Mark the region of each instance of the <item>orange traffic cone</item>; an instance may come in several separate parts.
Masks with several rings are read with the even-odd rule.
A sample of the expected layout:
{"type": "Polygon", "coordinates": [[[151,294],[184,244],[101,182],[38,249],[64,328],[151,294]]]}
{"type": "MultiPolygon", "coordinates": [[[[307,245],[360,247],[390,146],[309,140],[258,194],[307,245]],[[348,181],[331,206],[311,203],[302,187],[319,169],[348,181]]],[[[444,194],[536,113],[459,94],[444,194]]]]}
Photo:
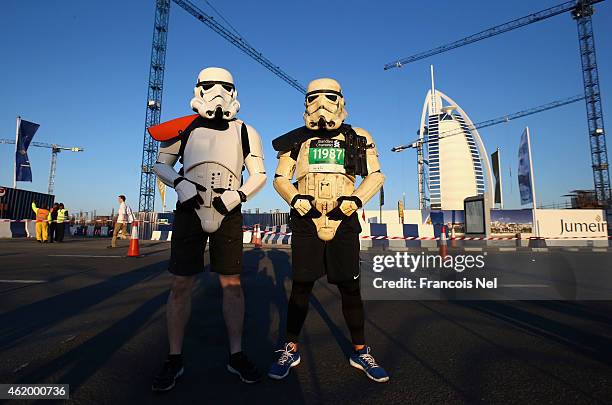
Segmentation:
{"type": "Polygon", "coordinates": [[[254,227],[252,238],[252,243],[254,244],[254,248],[261,248],[262,246],[262,240],[260,230],[260,225],[257,223],[254,227]]]}
{"type": "Polygon", "coordinates": [[[448,254],[448,250],[446,234],[446,229],[444,225],[443,225],[441,230],[439,247],[440,247],[439,251],[439,255],[443,258],[445,258],[448,254]]]}
{"type": "Polygon", "coordinates": [[[138,222],[134,221],[132,225],[132,233],[131,237],[127,256],[130,257],[140,257],[139,245],[138,228],[138,222]]]}

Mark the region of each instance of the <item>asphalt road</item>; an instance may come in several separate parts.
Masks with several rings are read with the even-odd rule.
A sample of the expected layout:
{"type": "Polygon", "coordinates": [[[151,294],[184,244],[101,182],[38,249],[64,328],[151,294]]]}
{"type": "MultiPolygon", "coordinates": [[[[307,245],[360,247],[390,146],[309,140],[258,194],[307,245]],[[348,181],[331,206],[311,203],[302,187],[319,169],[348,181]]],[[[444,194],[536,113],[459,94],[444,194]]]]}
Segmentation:
{"type": "MultiPolygon", "coordinates": [[[[612,302],[538,301],[455,302],[427,301],[366,301],[366,336],[377,360],[392,376],[388,384],[376,384],[348,365],[349,341],[336,288],[321,280],[316,286],[302,340],[302,363],[283,381],[264,380],[257,385],[244,385],[226,371],[227,345],[220,303],[221,293],[217,278],[208,272],[202,275],[194,292],[193,311],[185,342],[186,372],[174,391],[160,395],[151,393],[150,382],[167,354],[164,308],[170,277],[166,270],[170,246],[165,242],[140,242],[144,258],[124,258],[127,248],[106,249],[106,240],[68,240],[65,244],[39,245],[31,240],[0,240],[0,383],[70,383],[72,404],[136,404],[343,403],[612,403],[612,302]]],[[[265,372],[282,340],[277,331],[284,329],[290,277],[290,250],[271,248],[260,250],[245,248],[244,286],[246,298],[245,350],[265,372]]],[[[583,260],[590,265],[611,265],[610,253],[508,253],[498,252],[497,262],[516,263],[517,255],[567,255],[559,263],[583,260]]]]}

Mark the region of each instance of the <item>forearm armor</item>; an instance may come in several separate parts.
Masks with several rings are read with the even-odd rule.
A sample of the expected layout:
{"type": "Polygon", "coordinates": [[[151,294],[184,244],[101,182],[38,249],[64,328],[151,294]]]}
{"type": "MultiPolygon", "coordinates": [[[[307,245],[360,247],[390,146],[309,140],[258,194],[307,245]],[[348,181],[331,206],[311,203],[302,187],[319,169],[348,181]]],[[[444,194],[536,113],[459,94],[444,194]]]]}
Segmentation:
{"type": "Polygon", "coordinates": [[[296,168],[296,162],[291,157],[289,151],[280,155],[278,164],[273,182],[273,185],[278,194],[290,205],[297,194],[298,196],[298,191],[291,182],[296,168]]]}
{"type": "Polygon", "coordinates": [[[179,156],[180,140],[173,140],[166,142],[161,142],[160,148],[156,162],[153,169],[156,174],[163,183],[169,187],[174,188],[174,181],[181,176],[174,170],[174,166],[178,160],[179,156]]]}

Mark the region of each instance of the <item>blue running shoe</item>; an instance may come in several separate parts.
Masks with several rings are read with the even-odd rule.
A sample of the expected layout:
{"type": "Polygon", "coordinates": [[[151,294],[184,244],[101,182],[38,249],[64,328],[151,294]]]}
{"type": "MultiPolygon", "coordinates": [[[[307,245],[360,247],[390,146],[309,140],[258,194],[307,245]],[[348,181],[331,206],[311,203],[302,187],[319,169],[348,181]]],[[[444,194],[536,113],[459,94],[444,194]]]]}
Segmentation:
{"type": "Polygon", "coordinates": [[[278,380],[285,378],[289,373],[291,368],[296,366],[300,364],[301,359],[298,351],[292,351],[293,347],[292,343],[287,343],[284,349],[278,350],[275,352],[280,352],[281,354],[277,361],[272,364],[268,375],[270,378],[278,380]]]}
{"type": "Polygon", "coordinates": [[[349,360],[351,366],[364,371],[369,378],[377,382],[387,382],[389,379],[387,372],[380,366],[376,362],[372,355],[370,354],[371,350],[370,346],[365,346],[364,348],[358,351],[354,351],[349,360]]]}

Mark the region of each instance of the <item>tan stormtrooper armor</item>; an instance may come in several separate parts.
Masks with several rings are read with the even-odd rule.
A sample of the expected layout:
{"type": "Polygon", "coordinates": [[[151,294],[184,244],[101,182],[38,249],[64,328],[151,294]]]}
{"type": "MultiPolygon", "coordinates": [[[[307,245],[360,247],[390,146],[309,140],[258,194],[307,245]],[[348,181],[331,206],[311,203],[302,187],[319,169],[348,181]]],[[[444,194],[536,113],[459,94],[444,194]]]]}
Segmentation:
{"type": "MultiPolygon", "coordinates": [[[[381,172],[376,147],[370,134],[364,129],[351,127],[342,123],[347,115],[340,86],[335,80],[325,78],[312,81],[308,86],[305,103],[304,121],[307,129],[301,128],[300,136],[294,136],[301,145],[294,145],[290,151],[283,145],[274,145],[279,152],[279,160],[273,184],[276,190],[300,215],[311,217],[316,227],[318,237],[325,242],[333,238],[344,216],[349,216],[374,196],[384,183],[384,176],[381,172]],[[352,170],[346,160],[360,159],[367,166],[359,170],[352,170]],[[355,150],[350,146],[356,139],[361,148],[361,156],[355,156],[355,150]],[[359,186],[355,187],[357,174],[364,177],[359,186]],[[291,183],[294,175],[297,181],[297,188],[291,183]],[[341,214],[336,214],[339,209],[341,214]],[[349,135],[353,131],[353,136],[349,135]]],[[[286,137],[292,137],[290,132],[286,137]]]]}
{"type": "Polygon", "coordinates": [[[172,130],[179,128],[176,136],[166,139],[154,136],[155,128],[149,131],[155,139],[162,140],[158,157],[154,170],[163,183],[176,189],[180,204],[193,204],[205,232],[210,233],[217,231],[224,217],[227,213],[252,196],[264,186],[266,179],[261,141],[257,131],[252,127],[234,118],[239,108],[232,76],[227,70],[219,68],[207,68],[200,72],[191,105],[192,109],[200,115],[180,118],[172,130]],[[241,174],[244,166],[250,175],[245,183],[241,185],[241,174]],[[173,168],[181,156],[183,167],[181,175],[173,168]],[[187,140],[181,139],[180,134],[184,131],[189,131],[187,140]],[[219,127],[209,127],[212,122],[225,124],[219,127]],[[203,125],[192,125],[199,122],[203,125]]]}

